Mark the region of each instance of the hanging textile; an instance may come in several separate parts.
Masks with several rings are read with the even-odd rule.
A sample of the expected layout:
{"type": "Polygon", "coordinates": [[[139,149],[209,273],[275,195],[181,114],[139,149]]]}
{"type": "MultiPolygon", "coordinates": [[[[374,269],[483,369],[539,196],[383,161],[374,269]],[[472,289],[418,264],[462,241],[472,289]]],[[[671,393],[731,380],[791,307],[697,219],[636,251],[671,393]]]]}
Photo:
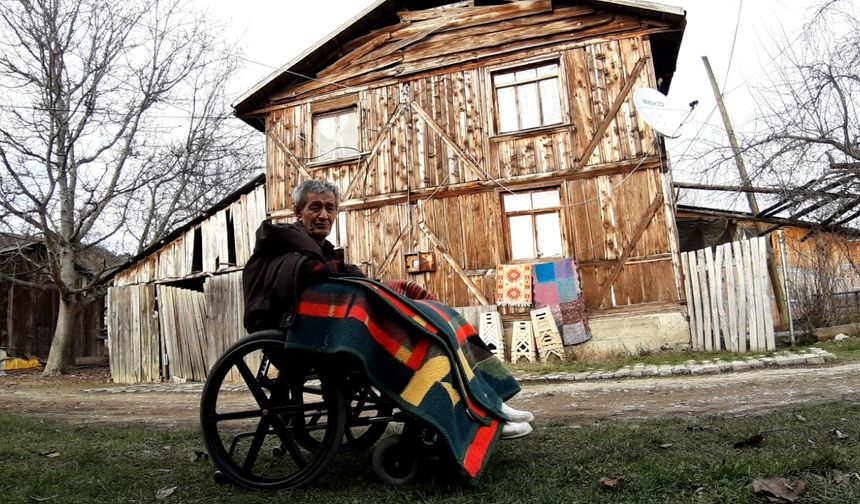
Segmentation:
{"type": "Polygon", "coordinates": [[[562,340],[565,346],[579,344],[589,340],[592,336],[586,313],[585,304],[578,283],[575,264],[571,258],[558,261],[534,265],[534,298],[536,308],[549,307],[562,335],[562,340]]]}

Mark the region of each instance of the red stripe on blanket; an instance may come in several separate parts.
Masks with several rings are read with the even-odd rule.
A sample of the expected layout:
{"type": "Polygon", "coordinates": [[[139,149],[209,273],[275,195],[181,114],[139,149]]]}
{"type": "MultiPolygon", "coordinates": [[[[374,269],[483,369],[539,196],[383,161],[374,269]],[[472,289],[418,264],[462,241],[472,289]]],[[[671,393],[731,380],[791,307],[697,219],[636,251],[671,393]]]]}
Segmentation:
{"type": "MultiPolygon", "coordinates": [[[[374,286],[373,286],[377,293],[391,303],[406,316],[420,323],[420,321],[425,321],[424,317],[399,300],[399,299],[391,295],[387,292],[374,286]]],[[[438,334],[438,330],[427,322],[426,322],[421,325],[433,334],[438,334]]]]}
{"type": "Polygon", "coordinates": [[[345,318],[348,305],[335,305],[303,301],[299,303],[298,312],[301,315],[306,315],[318,317],[324,317],[345,318]]]}
{"type": "Polygon", "coordinates": [[[411,356],[405,364],[416,372],[420,368],[423,362],[430,343],[428,339],[424,338],[424,339],[419,340],[411,356]]]}
{"type": "Polygon", "coordinates": [[[499,420],[493,420],[489,426],[480,426],[467,451],[464,462],[464,468],[470,476],[475,477],[480,470],[486,457],[488,448],[492,442],[499,425],[499,420]]]}
{"type": "Polygon", "coordinates": [[[393,356],[395,356],[401,347],[401,343],[391,337],[377,325],[371,321],[366,310],[358,305],[353,305],[349,313],[349,317],[358,320],[366,325],[371,336],[393,356]]]}
{"type": "MultiPolygon", "coordinates": [[[[465,324],[460,326],[455,332],[458,342],[461,343],[465,341],[470,335],[475,334],[474,328],[469,324],[465,324]]],[[[449,314],[441,310],[433,303],[423,303],[421,304],[430,308],[448,322],[449,326],[453,327],[450,323],[451,317],[449,314]]]]}

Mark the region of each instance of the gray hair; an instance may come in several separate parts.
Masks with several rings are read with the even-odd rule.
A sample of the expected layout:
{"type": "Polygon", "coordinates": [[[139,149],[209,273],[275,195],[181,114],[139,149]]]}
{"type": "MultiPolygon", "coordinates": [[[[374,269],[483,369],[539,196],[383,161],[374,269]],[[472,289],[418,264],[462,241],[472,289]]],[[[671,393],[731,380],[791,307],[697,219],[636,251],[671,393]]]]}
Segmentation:
{"type": "Polygon", "coordinates": [[[293,191],[293,203],[295,208],[302,209],[306,202],[307,196],[310,193],[320,194],[328,192],[333,193],[337,204],[340,202],[340,193],[338,187],[334,184],[328,181],[311,179],[301,182],[293,191]]]}

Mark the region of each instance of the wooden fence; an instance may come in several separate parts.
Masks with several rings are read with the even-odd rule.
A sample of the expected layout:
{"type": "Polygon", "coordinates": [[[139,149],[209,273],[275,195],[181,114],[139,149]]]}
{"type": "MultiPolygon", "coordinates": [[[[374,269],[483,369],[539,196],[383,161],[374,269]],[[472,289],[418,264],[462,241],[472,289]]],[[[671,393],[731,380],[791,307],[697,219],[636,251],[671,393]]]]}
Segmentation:
{"type": "Polygon", "coordinates": [[[693,350],[716,351],[724,350],[738,352],[775,350],[775,342],[770,287],[766,259],[767,237],[761,237],[725,244],[717,247],[682,253],[681,258],[684,271],[684,280],[693,350]]]}

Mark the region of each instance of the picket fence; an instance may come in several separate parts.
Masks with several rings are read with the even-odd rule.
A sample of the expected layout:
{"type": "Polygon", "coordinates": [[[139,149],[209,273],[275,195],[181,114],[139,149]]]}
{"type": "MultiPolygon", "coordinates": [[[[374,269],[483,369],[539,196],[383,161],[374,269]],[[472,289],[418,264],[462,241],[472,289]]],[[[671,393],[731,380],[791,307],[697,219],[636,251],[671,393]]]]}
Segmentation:
{"type": "Polygon", "coordinates": [[[693,349],[701,351],[718,351],[722,350],[738,352],[775,350],[775,338],[767,263],[767,236],[728,243],[717,247],[681,253],[681,257],[685,278],[684,283],[693,349]]]}

